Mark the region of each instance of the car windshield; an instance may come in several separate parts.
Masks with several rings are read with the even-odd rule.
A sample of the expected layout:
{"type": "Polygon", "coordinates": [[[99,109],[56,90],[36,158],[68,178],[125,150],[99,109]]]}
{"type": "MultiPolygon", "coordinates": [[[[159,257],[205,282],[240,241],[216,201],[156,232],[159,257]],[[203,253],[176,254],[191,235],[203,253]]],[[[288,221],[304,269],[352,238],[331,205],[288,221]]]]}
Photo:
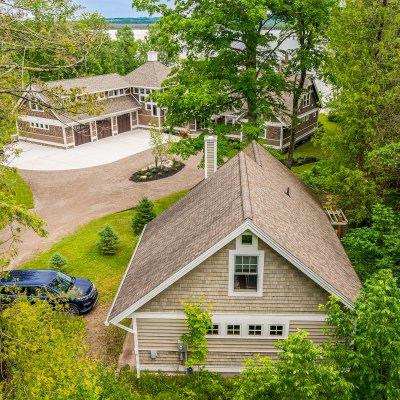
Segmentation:
{"type": "Polygon", "coordinates": [[[67,275],[57,271],[57,275],[55,279],[51,282],[49,286],[53,289],[60,293],[65,292],[67,292],[72,285],[73,283],[73,278],[67,275]]]}

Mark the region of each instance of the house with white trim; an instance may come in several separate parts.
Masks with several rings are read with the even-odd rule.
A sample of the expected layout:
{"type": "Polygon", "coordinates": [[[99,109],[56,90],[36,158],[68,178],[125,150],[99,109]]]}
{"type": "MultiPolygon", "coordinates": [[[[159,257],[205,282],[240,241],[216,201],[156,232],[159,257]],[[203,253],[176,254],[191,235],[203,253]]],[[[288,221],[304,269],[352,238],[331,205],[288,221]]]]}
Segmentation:
{"type": "Polygon", "coordinates": [[[208,352],[206,368],[227,374],[242,371],[244,360],[256,354],[276,357],[275,341],[286,337],[299,329],[307,329],[313,342],[320,343],[326,339],[322,330],[327,316],[318,307],[326,302],[330,295],[338,296],[344,307],[351,307],[358,294],[361,284],[325,211],[303,183],[259,144],[254,142],[218,169],[216,163],[216,138],[208,135],[205,139],[205,178],[183,198],[147,225],[142,232],[108,315],[106,323],[126,330],[132,339],[130,348],[126,349],[137,371],[163,371],[172,373],[185,371],[184,360],[190,350],[181,345],[181,335],[186,331],[185,318],[181,302],[202,299],[213,307],[212,323],[208,335],[208,352]]]}

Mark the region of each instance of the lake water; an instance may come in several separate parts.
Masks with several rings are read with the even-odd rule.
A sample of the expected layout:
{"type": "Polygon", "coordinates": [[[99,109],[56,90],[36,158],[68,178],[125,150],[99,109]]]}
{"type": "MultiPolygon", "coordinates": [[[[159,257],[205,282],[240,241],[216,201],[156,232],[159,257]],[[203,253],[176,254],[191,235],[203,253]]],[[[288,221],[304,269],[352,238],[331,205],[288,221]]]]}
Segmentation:
{"type": "MultiPolygon", "coordinates": [[[[331,93],[331,88],[327,84],[322,81],[317,79],[316,82],[319,91],[322,97],[325,102],[330,97],[331,93]]],[[[296,38],[292,36],[287,39],[281,44],[280,49],[283,51],[294,49],[297,47],[297,42],[296,38]]],[[[141,40],[145,39],[148,34],[148,29],[137,29],[133,28],[133,33],[136,40],[141,40]]],[[[117,30],[113,29],[108,31],[112,38],[115,39],[117,30]]],[[[273,34],[278,37],[280,30],[273,30],[273,34]]]]}

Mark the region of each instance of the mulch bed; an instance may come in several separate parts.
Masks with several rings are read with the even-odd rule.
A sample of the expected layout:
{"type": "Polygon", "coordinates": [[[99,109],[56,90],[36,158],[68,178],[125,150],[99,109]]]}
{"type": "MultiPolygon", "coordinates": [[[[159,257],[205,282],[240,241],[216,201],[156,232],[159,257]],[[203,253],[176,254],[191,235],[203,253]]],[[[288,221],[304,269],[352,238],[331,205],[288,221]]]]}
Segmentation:
{"type": "Polygon", "coordinates": [[[151,166],[147,168],[142,169],[133,173],[129,179],[134,182],[147,182],[165,178],[173,175],[177,173],[182,170],[185,166],[185,164],[179,161],[174,161],[171,166],[164,166],[162,169],[151,166]]]}

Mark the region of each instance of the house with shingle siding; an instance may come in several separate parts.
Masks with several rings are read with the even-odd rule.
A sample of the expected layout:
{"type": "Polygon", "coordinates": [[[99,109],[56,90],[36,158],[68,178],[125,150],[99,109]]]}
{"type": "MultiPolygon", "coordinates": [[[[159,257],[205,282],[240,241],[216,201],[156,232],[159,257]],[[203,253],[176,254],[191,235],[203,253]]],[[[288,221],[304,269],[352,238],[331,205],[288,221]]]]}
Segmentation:
{"type": "MultiPolygon", "coordinates": [[[[170,75],[171,69],[158,61],[157,52],[152,51],[148,53],[148,61],[125,76],[110,74],[46,82],[44,89],[32,85],[20,105],[22,112],[17,125],[18,139],[59,147],[68,148],[127,132],[140,128],[148,128],[152,125],[161,127],[164,123],[166,110],[159,107],[149,96],[152,92],[161,90],[163,81],[170,75]],[[72,90],[81,90],[80,95],[89,94],[97,99],[98,111],[95,115],[86,113],[74,114],[51,108],[52,100],[46,95],[46,91],[60,89],[68,95],[72,90]]],[[[290,115],[292,111],[292,96],[286,92],[282,97],[283,109],[266,122],[263,137],[268,145],[280,149],[284,149],[289,146],[290,134],[290,115]]],[[[304,140],[311,136],[318,124],[318,95],[315,82],[307,76],[305,91],[299,112],[300,121],[295,134],[296,143],[304,140]]],[[[219,124],[240,124],[247,121],[241,111],[228,111],[212,118],[219,124]]],[[[196,121],[188,121],[187,126],[175,128],[195,133],[199,130],[196,121]]],[[[241,138],[241,133],[230,135],[236,139],[241,138]]]]}
{"type": "Polygon", "coordinates": [[[29,91],[31,97],[23,99],[21,103],[22,112],[17,125],[18,139],[49,145],[67,148],[113,136],[139,128],[149,128],[151,123],[160,126],[164,123],[164,111],[151,101],[149,96],[152,91],[160,90],[162,83],[170,72],[170,69],[158,61],[155,52],[149,52],[147,62],[126,76],[121,76],[115,73],[110,74],[46,82],[45,89],[33,86],[29,91]],[[79,89],[83,93],[96,97],[99,112],[94,116],[86,113],[78,114],[66,113],[46,106],[52,103],[46,95],[47,90],[61,89],[67,96],[70,91],[79,89]]]}
{"type": "Polygon", "coordinates": [[[300,180],[256,142],[251,143],[244,150],[217,169],[215,160],[216,138],[208,135],[205,139],[206,177],[185,196],[145,227],[135,249],[105,323],[117,326],[129,332],[133,341],[129,351],[137,371],[185,372],[182,352],[179,345],[186,326],[181,302],[200,299],[213,306],[212,325],[207,336],[209,350],[206,367],[211,370],[227,373],[236,373],[243,369],[243,360],[256,354],[276,356],[275,341],[286,337],[299,329],[309,330],[311,339],[318,343],[326,339],[322,330],[326,316],[319,308],[332,295],[337,296],[345,307],[351,307],[361,286],[360,282],[324,210],[300,180]]]}

